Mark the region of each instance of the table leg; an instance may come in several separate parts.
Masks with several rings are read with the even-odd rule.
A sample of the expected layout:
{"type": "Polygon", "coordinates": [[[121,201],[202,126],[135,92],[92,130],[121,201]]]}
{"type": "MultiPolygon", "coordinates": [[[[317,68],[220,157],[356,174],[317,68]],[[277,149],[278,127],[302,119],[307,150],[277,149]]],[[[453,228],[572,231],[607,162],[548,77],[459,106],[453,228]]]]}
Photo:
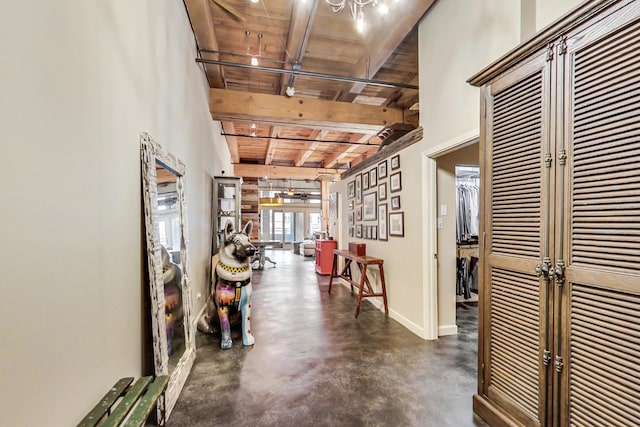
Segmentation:
{"type": "Polygon", "coordinates": [[[356,313],[355,314],[355,318],[357,318],[359,314],[360,310],[361,303],[363,295],[363,289],[365,284],[366,278],[367,265],[363,265],[359,263],[357,263],[357,264],[360,269],[361,273],[357,303],[356,313]]]}
{"type": "Polygon", "coordinates": [[[383,296],[384,307],[385,311],[385,315],[389,315],[388,308],[387,300],[386,287],[385,282],[383,265],[379,264],[380,277],[383,296]]]}
{"type": "Polygon", "coordinates": [[[333,256],[331,274],[328,291],[328,293],[331,293],[333,278],[337,276],[337,256],[335,253],[333,256]]]}

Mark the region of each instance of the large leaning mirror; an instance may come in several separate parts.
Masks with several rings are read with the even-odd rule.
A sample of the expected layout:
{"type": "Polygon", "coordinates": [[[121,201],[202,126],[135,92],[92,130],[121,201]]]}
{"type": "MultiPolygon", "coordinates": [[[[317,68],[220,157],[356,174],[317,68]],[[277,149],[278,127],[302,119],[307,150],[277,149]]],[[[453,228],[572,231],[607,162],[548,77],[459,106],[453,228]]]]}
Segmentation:
{"type": "Polygon", "coordinates": [[[192,321],[191,288],[188,269],[189,265],[188,261],[184,183],[185,167],[183,163],[152,140],[148,134],[142,133],[141,141],[142,176],[147,256],[149,274],[149,286],[151,301],[151,325],[153,337],[155,375],[169,375],[169,381],[165,396],[158,401],[158,422],[161,426],[168,418],[186,381],[195,359],[195,332],[192,321]]]}

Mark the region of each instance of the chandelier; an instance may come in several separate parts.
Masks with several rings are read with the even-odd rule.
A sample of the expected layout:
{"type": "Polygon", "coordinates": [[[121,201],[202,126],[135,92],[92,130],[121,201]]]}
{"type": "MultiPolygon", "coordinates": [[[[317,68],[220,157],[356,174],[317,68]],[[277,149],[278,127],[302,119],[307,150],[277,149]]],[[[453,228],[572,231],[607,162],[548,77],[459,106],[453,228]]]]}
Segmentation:
{"type": "Polygon", "coordinates": [[[324,0],[332,9],[333,13],[341,13],[347,6],[356,24],[356,28],[359,33],[363,33],[365,28],[364,15],[363,8],[370,5],[378,11],[381,15],[385,15],[390,11],[386,3],[392,1],[397,4],[401,0],[324,0]]]}

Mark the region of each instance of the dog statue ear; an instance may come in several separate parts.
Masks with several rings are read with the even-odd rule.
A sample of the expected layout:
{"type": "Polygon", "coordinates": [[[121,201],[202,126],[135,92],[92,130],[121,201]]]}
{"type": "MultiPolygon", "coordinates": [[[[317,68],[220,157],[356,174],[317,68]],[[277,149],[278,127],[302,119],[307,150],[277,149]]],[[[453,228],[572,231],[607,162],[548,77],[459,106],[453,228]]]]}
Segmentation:
{"type": "Polygon", "coordinates": [[[228,219],[225,226],[224,233],[224,241],[226,242],[231,234],[234,232],[234,227],[233,220],[229,219],[228,219]]]}
{"type": "Polygon", "coordinates": [[[252,229],[253,225],[252,221],[248,221],[244,228],[242,232],[248,236],[252,235],[251,234],[252,229]]]}

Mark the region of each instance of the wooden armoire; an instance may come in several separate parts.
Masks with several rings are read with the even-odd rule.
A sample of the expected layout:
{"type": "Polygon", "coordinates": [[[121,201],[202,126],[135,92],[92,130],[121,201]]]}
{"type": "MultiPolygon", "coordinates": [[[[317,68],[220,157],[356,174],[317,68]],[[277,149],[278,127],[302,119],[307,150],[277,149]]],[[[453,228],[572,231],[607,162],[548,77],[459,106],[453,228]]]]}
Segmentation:
{"type": "Polygon", "coordinates": [[[478,393],[474,397],[474,411],[493,426],[506,425],[545,426],[640,426],[640,1],[626,0],[587,1],[468,81],[481,89],[481,211],[478,393]]]}

